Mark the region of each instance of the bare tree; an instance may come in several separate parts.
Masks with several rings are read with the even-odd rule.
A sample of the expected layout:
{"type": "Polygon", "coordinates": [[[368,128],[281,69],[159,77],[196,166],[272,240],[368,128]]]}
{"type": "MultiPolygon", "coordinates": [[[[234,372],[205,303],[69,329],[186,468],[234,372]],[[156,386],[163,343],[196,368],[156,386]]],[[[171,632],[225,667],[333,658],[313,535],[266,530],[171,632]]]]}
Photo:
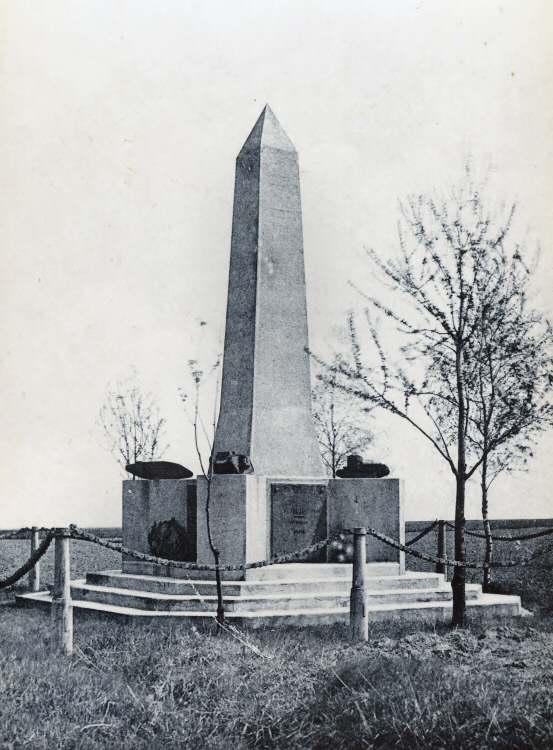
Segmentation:
{"type": "MultiPolygon", "coordinates": [[[[428,441],[451,469],[455,482],[455,560],[465,561],[465,484],[482,465],[483,454],[470,460],[468,436],[474,399],[472,392],[473,349],[470,345],[483,323],[482,309],[491,309],[500,291],[502,276],[489,273],[496,257],[503,251],[514,213],[514,205],[496,217],[484,205],[479,187],[475,186],[467,170],[467,179],[441,200],[424,195],[410,197],[400,205],[399,258],[383,261],[373,250],[368,253],[373,268],[388,291],[387,303],[373,293],[363,294],[368,304],[365,312],[371,349],[377,355],[378,367],[366,365],[363,359],[356,318],[350,317],[352,360],[349,366],[339,365],[338,372],[347,391],[400,417],[428,441]],[[401,344],[398,349],[402,361],[393,362],[382,346],[378,323],[374,318],[375,310],[391,323],[401,344]],[[449,409],[451,421],[442,420],[444,408],[449,409]]],[[[453,599],[452,625],[462,626],[466,617],[465,568],[456,565],[452,581],[453,599]]],[[[503,441],[505,435],[501,432],[490,441],[489,451],[503,441]]]]}
{"type": "MultiPolygon", "coordinates": [[[[373,443],[373,436],[366,424],[371,409],[360,407],[359,400],[344,391],[334,379],[325,379],[323,375],[322,379],[318,379],[312,389],[312,400],[313,418],[315,425],[322,459],[330,475],[334,478],[337,470],[349,454],[361,454],[373,443]]],[[[340,360],[336,358],[333,369],[340,360]]]]}
{"type": "Polygon", "coordinates": [[[100,408],[98,422],[103,432],[107,448],[114,456],[123,469],[129,464],[142,460],[146,461],[161,458],[168,448],[164,438],[165,421],[160,415],[159,409],[151,393],[143,394],[134,376],[125,382],[120,382],[108,389],[104,404],[100,408]]]}

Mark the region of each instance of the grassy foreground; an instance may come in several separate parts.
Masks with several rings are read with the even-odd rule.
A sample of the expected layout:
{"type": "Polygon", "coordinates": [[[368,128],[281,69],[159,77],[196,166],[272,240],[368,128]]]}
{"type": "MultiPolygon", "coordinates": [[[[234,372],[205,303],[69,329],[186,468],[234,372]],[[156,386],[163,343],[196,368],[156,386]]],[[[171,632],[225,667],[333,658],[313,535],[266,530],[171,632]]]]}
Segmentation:
{"type": "Polygon", "coordinates": [[[0,748],[12,748],[210,748],[214,750],[248,748],[457,748],[553,748],[553,620],[544,617],[497,623],[461,631],[382,624],[372,628],[368,644],[350,645],[344,627],[268,630],[247,634],[262,656],[229,635],[215,636],[211,630],[199,632],[184,624],[151,626],[77,620],[76,655],[71,659],[49,655],[49,619],[44,613],[0,607],[0,748]]]}

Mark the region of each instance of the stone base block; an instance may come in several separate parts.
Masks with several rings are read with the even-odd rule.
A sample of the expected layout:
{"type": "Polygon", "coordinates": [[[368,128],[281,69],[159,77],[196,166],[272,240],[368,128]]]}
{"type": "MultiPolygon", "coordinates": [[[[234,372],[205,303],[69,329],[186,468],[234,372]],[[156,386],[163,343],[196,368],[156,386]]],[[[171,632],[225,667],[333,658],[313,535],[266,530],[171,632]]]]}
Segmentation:
{"type": "MultiPolygon", "coordinates": [[[[376,479],[276,478],[242,474],[238,475],[214,475],[209,491],[209,515],[213,544],[219,549],[221,565],[241,565],[300,550],[343,529],[358,526],[372,527],[391,537],[404,541],[402,481],[395,479],[376,479]]],[[[197,548],[196,563],[212,565],[214,561],[207,528],[208,484],[204,477],[191,480],[125,481],[123,487],[123,545],[148,554],[153,552],[148,542],[148,536],[154,524],[173,518],[192,534],[196,533],[197,548]]],[[[367,543],[367,563],[394,563],[402,573],[405,568],[404,554],[368,536],[367,543]]],[[[176,569],[125,559],[123,565],[124,572],[159,576],[180,577],[184,575],[176,569]]],[[[310,562],[325,562],[324,550],[320,555],[313,555],[310,562]]],[[[223,578],[236,579],[238,574],[231,572],[223,578]]]]}
{"type": "Polygon", "coordinates": [[[220,561],[222,565],[240,565],[267,559],[269,554],[267,539],[267,494],[266,477],[261,477],[254,474],[216,475],[212,478],[208,499],[208,482],[204,477],[198,477],[197,556],[198,564],[213,564],[214,560],[209,541],[206,509],[208,506],[212,541],[220,553],[220,561]]]}
{"type": "MultiPolygon", "coordinates": [[[[362,478],[358,479],[331,479],[328,485],[328,534],[332,535],[346,528],[365,526],[371,527],[403,543],[405,539],[404,516],[403,480],[383,478],[383,479],[362,478]]],[[[398,562],[402,573],[405,569],[405,554],[368,535],[367,540],[367,562],[398,562]]]]}
{"type": "MultiPolygon", "coordinates": [[[[148,540],[148,536],[154,524],[173,519],[184,527],[194,542],[196,534],[196,479],[181,480],[124,480],[123,485],[123,518],[122,522],[124,546],[147,554],[152,554],[148,540]]],[[[134,573],[144,565],[123,556],[123,572],[134,573]]]]}

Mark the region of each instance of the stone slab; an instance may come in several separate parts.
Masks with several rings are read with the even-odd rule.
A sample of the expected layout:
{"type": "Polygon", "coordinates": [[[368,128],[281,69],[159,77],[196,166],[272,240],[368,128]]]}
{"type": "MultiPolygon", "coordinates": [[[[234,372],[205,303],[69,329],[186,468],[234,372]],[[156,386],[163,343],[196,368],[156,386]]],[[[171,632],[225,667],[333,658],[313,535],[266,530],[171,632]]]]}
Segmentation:
{"type": "MultiPolygon", "coordinates": [[[[252,628],[296,625],[301,626],[314,626],[349,621],[349,611],[347,607],[322,607],[318,608],[282,610],[270,608],[246,612],[228,612],[227,619],[237,624],[247,624],[252,628]]],[[[85,613],[89,616],[124,618],[129,621],[137,620],[150,621],[169,618],[182,619],[193,622],[204,621],[213,621],[215,613],[204,609],[180,611],[151,610],[121,606],[106,603],[74,600],[73,609],[76,616],[85,613]]],[[[450,601],[435,601],[433,602],[397,602],[366,606],[369,621],[394,620],[425,622],[450,622],[452,606],[450,601]]],[[[521,607],[520,596],[482,594],[478,597],[467,601],[467,618],[469,622],[486,621],[504,617],[523,616],[529,613],[521,607]]],[[[37,607],[50,609],[52,596],[47,592],[17,595],[16,600],[17,607],[37,607]]]]}
{"type": "MultiPolygon", "coordinates": [[[[270,487],[271,531],[271,557],[294,552],[300,550],[326,538],[327,534],[327,491],[326,484],[296,484],[280,482],[271,482],[270,487]]],[[[318,562],[326,560],[326,549],[309,557],[309,561],[318,562]]]]}
{"type": "MultiPolygon", "coordinates": [[[[123,514],[122,525],[124,546],[151,555],[148,539],[148,535],[152,527],[156,523],[174,518],[193,535],[196,533],[196,479],[185,480],[124,480],[123,485],[123,514]]],[[[130,573],[137,572],[143,564],[123,556],[123,570],[130,573]]]]}
{"type": "MultiPolygon", "coordinates": [[[[336,573],[334,566],[312,568],[309,576],[304,575],[305,566],[303,564],[298,572],[293,572],[291,577],[268,578],[264,580],[223,581],[222,588],[223,596],[234,596],[291,592],[295,593],[310,592],[314,586],[320,591],[325,592],[341,590],[349,594],[351,587],[351,566],[341,566],[336,573]]],[[[123,589],[139,590],[154,593],[216,595],[216,580],[191,580],[172,577],[126,574],[119,571],[95,571],[87,573],[86,584],[123,589]]],[[[399,589],[405,591],[445,588],[444,576],[440,574],[411,572],[404,575],[378,575],[368,568],[368,587],[370,591],[378,591],[399,589]]]]}
{"type": "MultiPolygon", "coordinates": [[[[403,543],[405,543],[403,481],[399,479],[387,478],[376,479],[365,478],[361,479],[330,479],[328,486],[328,535],[340,532],[342,529],[363,526],[369,526],[403,543]]],[[[368,535],[367,540],[367,562],[394,561],[399,563],[401,572],[405,571],[405,554],[368,535]]]]}
{"type": "MultiPolygon", "coordinates": [[[[71,594],[73,601],[91,601],[143,609],[174,611],[195,610],[202,607],[210,611],[215,611],[217,606],[217,597],[215,591],[208,595],[194,591],[177,594],[90,584],[83,581],[74,581],[71,585],[71,594]]],[[[268,608],[281,610],[318,608],[322,606],[329,607],[339,606],[349,608],[351,583],[346,587],[337,587],[326,591],[319,586],[317,582],[313,582],[307,591],[281,591],[272,590],[261,593],[240,592],[238,595],[224,594],[225,611],[229,613],[240,611],[260,611],[268,608]]],[[[452,597],[451,586],[443,586],[442,588],[426,589],[407,588],[403,589],[383,589],[376,591],[367,590],[366,605],[413,603],[417,602],[450,601],[452,597]]],[[[467,586],[467,600],[475,600],[481,594],[479,586],[467,586]]]]}
{"type": "MultiPolygon", "coordinates": [[[[216,475],[212,478],[209,502],[209,516],[213,543],[220,550],[220,565],[237,565],[266,560],[269,552],[267,548],[267,499],[266,478],[251,474],[240,475],[216,475]]],[[[208,499],[208,482],[204,477],[198,477],[197,556],[198,564],[214,565],[214,559],[209,543],[206,510],[208,499]]]]}

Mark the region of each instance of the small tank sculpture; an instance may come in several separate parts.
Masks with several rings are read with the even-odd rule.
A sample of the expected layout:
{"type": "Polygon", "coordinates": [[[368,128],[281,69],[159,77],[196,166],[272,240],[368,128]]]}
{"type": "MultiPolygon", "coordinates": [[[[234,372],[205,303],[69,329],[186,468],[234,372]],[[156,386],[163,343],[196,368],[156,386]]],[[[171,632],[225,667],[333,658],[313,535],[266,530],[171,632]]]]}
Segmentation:
{"type": "Polygon", "coordinates": [[[167,461],[139,461],[125,466],[125,470],[135,477],[151,480],[170,479],[183,479],[193,477],[193,472],[178,463],[167,461]]]}
{"type": "Polygon", "coordinates": [[[345,468],[339,469],[336,473],[339,478],[381,478],[387,476],[390,472],[389,468],[384,464],[380,463],[365,463],[360,455],[352,454],[347,457],[347,463],[345,468]]]}
{"type": "Polygon", "coordinates": [[[254,470],[249,457],[245,455],[239,454],[233,451],[216,452],[213,467],[213,474],[252,474],[254,470]]]}

